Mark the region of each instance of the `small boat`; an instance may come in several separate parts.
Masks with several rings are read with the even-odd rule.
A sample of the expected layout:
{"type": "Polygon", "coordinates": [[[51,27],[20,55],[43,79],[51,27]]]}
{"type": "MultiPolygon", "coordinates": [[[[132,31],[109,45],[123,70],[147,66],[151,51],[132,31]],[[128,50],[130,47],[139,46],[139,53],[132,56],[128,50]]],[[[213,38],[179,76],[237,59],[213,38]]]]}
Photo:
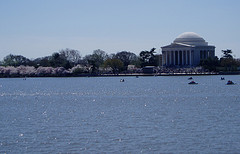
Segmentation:
{"type": "Polygon", "coordinates": [[[120,82],[124,82],[124,79],[121,79],[120,82]]]}
{"type": "Polygon", "coordinates": [[[236,84],[230,80],[228,80],[227,85],[231,85],[236,84]]]}
{"type": "Polygon", "coordinates": [[[195,82],[196,81],[192,81],[187,84],[199,84],[195,82]]]}
{"type": "Polygon", "coordinates": [[[221,77],[221,80],[225,80],[225,78],[223,77],[221,77]]]}
{"type": "Polygon", "coordinates": [[[189,76],[188,80],[192,80],[194,78],[190,77],[189,76]]]}

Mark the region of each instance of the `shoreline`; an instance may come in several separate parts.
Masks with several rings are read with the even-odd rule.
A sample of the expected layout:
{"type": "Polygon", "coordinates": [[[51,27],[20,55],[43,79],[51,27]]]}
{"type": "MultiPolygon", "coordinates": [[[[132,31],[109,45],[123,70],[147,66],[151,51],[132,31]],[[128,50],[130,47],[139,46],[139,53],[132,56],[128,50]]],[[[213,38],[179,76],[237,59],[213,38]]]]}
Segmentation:
{"type": "Polygon", "coordinates": [[[120,74],[88,74],[70,75],[61,75],[57,76],[53,75],[35,76],[16,76],[18,75],[10,76],[1,76],[0,78],[36,78],[53,77],[63,77],[61,78],[68,77],[130,77],[147,76],[201,76],[218,75],[240,75],[240,72],[204,72],[200,73],[148,73],[150,74],[144,73],[138,73],[124,74],[118,73],[120,74]]]}

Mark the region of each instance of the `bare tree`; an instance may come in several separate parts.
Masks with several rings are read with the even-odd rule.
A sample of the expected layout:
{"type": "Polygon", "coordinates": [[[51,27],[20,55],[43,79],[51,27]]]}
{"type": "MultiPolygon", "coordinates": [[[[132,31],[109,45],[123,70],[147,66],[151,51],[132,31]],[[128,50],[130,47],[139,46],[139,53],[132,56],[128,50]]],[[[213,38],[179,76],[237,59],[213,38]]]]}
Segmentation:
{"type": "Polygon", "coordinates": [[[67,49],[63,49],[59,51],[60,55],[64,57],[70,62],[76,64],[80,63],[81,59],[81,56],[79,51],[77,50],[66,48],[67,49]]]}

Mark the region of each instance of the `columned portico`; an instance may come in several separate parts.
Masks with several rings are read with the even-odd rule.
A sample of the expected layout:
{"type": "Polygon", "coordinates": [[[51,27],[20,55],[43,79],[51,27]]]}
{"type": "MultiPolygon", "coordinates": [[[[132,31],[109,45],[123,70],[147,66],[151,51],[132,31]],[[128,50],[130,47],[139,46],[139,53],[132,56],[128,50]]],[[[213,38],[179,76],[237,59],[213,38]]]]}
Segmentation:
{"type": "Polygon", "coordinates": [[[192,32],[187,32],[182,34],[174,40],[174,42],[167,46],[162,47],[162,52],[163,56],[162,65],[168,67],[172,66],[185,67],[190,67],[195,66],[199,64],[201,60],[209,58],[213,58],[215,55],[215,46],[209,46],[207,42],[201,37],[197,34],[192,32]]]}
{"type": "Polygon", "coordinates": [[[193,58],[192,55],[192,51],[190,50],[179,51],[181,50],[177,51],[165,51],[163,54],[163,65],[169,66],[171,65],[188,66],[192,65],[193,58]]]}

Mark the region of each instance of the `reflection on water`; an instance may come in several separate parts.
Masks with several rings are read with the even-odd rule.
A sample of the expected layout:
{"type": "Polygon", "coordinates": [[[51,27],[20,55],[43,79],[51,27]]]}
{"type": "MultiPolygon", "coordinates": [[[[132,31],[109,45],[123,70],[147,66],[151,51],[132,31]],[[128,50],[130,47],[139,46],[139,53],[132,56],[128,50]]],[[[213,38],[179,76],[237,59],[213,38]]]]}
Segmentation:
{"type": "Polygon", "coordinates": [[[19,79],[0,79],[0,153],[113,153],[117,152],[132,153],[217,153],[236,153],[240,151],[240,117],[239,113],[240,107],[240,76],[224,76],[226,80],[230,79],[238,84],[234,85],[226,85],[226,81],[220,80],[221,76],[194,76],[194,81],[198,82],[198,85],[188,85],[188,77],[124,77],[125,82],[120,82],[120,78],[116,77],[100,78],[30,78],[26,80],[19,79]]]}

